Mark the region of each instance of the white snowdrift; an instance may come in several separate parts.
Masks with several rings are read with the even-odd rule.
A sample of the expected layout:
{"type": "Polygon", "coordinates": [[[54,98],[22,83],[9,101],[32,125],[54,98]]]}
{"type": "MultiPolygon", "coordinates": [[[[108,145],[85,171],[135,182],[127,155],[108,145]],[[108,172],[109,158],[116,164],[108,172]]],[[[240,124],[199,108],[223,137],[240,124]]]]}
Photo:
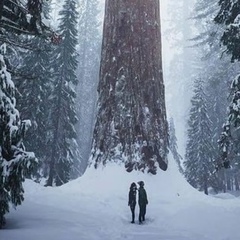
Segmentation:
{"type": "MultiPolygon", "coordinates": [[[[129,173],[125,172],[124,167],[113,164],[105,168],[96,170],[92,168],[88,169],[84,176],[58,188],[44,187],[31,181],[26,181],[25,186],[26,191],[24,204],[7,216],[7,227],[0,231],[0,240],[7,240],[101,240],[118,240],[122,239],[153,240],[240,240],[238,225],[240,213],[240,199],[223,194],[217,197],[206,196],[192,188],[185,180],[178,171],[174,161],[170,159],[168,171],[164,172],[160,170],[156,176],[135,172],[129,173]],[[127,205],[130,182],[143,180],[148,194],[147,219],[145,225],[130,224],[130,211],[127,205]]],[[[136,208],[136,219],[138,212],[138,208],[136,208]]]]}

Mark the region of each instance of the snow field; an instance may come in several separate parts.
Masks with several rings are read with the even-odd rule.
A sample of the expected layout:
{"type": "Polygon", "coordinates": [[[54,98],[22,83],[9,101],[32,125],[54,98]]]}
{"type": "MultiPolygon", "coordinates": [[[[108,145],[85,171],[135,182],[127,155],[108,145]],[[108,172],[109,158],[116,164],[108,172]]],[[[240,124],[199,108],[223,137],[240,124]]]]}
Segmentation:
{"type": "MultiPolygon", "coordinates": [[[[220,194],[216,196],[206,196],[191,187],[178,171],[174,161],[170,159],[169,168],[166,172],[159,170],[158,174],[154,176],[137,172],[126,173],[123,166],[111,164],[105,168],[96,170],[90,167],[83,176],[61,187],[56,188],[44,187],[29,180],[25,182],[25,200],[22,206],[18,207],[17,211],[12,210],[7,217],[7,227],[0,231],[0,240],[7,240],[120,240],[225,240],[240,240],[240,234],[238,224],[240,213],[239,205],[240,199],[228,194],[220,194]],[[131,215],[128,205],[128,194],[130,183],[144,180],[149,202],[147,208],[146,223],[140,225],[136,223],[130,225],[131,215]]],[[[138,219],[138,206],[136,206],[136,219],[138,219]]]]}

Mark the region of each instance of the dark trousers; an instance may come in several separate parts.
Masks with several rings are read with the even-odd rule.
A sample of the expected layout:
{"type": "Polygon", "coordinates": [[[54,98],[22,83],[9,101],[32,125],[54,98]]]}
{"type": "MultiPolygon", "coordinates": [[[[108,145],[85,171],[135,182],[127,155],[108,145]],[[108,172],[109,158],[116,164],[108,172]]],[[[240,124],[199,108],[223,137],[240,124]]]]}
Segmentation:
{"type": "Polygon", "coordinates": [[[140,211],[139,212],[139,222],[145,221],[146,208],[146,204],[139,204],[140,211]]]}
{"type": "Polygon", "coordinates": [[[135,209],[136,203],[135,205],[134,203],[130,205],[130,207],[132,215],[132,222],[136,221],[135,220],[135,209]]]}

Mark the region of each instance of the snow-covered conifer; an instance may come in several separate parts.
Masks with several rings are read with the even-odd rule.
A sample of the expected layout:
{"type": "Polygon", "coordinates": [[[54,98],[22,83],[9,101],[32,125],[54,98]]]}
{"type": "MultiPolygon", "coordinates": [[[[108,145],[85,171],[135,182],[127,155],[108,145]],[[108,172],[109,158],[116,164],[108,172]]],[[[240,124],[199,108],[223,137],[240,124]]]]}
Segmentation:
{"type": "Polygon", "coordinates": [[[76,105],[75,101],[76,97],[76,91],[75,91],[78,81],[76,76],[77,62],[77,54],[76,49],[78,37],[77,30],[78,17],[77,6],[77,0],[66,0],[59,14],[60,18],[59,29],[59,33],[62,38],[61,44],[56,47],[51,62],[51,66],[53,70],[52,81],[53,90],[50,96],[50,105],[51,111],[50,116],[51,122],[51,130],[52,136],[49,142],[49,146],[51,150],[48,179],[46,184],[51,187],[54,183],[57,185],[62,185],[70,180],[70,174],[73,163],[74,160],[78,161],[78,159],[74,159],[75,153],[77,151],[76,142],[76,135],[75,126],[77,122],[76,109],[75,110],[76,105]]]}
{"type": "MultiPolygon", "coordinates": [[[[239,41],[240,39],[239,35],[240,25],[240,17],[239,13],[240,9],[239,5],[239,1],[227,0],[219,1],[219,8],[215,18],[215,22],[221,25],[223,29],[223,33],[221,39],[222,44],[226,47],[226,51],[231,57],[232,62],[236,61],[240,61],[239,41]]],[[[235,157],[239,155],[240,133],[239,134],[240,116],[240,108],[239,104],[240,98],[240,78],[238,73],[232,82],[231,87],[231,102],[229,108],[227,121],[224,127],[223,131],[219,140],[223,164],[227,169],[229,166],[229,162],[233,157],[227,156],[230,154],[228,146],[232,142],[235,157]]]]}
{"type": "Polygon", "coordinates": [[[44,24],[42,16],[42,11],[46,0],[30,0],[24,1],[12,0],[0,1],[0,15],[1,29],[5,31],[13,32],[19,34],[43,35],[46,37],[51,37],[52,31],[49,27],[44,24]]]}
{"type": "MultiPolygon", "coordinates": [[[[230,79],[235,75],[238,70],[238,64],[230,62],[230,56],[221,53],[224,51],[223,46],[219,44],[223,31],[223,27],[216,26],[216,22],[212,21],[212,20],[219,10],[217,2],[214,0],[197,0],[195,6],[194,12],[195,18],[195,24],[198,34],[193,40],[195,46],[195,50],[198,54],[199,62],[198,66],[201,71],[198,74],[199,78],[203,79],[206,83],[204,89],[206,93],[208,105],[208,115],[212,123],[211,139],[212,141],[212,151],[213,157],[217,171],[214,172],[214,177],[212,174],[211,185],[216,192],[225,191],[225,187],[227,183],[225,171],[220,167],[223,163],[222,156],[225,154],[221,154],[219,150],[218,141],[220,135],[222,131],[222,126],[225,121],[226,115],[226,110],[229,103],[228,99],[229,91],[230,79]]],[[[225,140],[229,141],[229,139],[223,138],[224,134],[221,134],[221,141],[225,140]]],[[[230,174],[226,174],[231,178],[235,176],[230,174]]],[[[222,145],[221,148],[223,150],[222,145]]]]}
{"type": "Polygon", "coordinates": [[[224,31],[221,38],[221,41],[226,48],[227,51],[231,56],[232,61],[236,61],[235,60],[239,61],[240,59],[239,43],[239,39],[240,37],[238,33],[240,28],[240,19],[239,12],[240,10],[239,1],[233,0],[223,0],[219,1],[219,10],[214,19],[216,23],[221,24],[223,25],[224,31]]]}
{"type": "MultiPolygon", "coordinates": [[[[6,69],[9,64],[9,59],[5,58],[5,44],[3,44],[1,48],[0,57],[0,134],[0,193],[0,226],[2,226],[4,219],[4,214],[9,211],[9,204],[11,203],[15,206],[19,205],[23,200],[23,194],[24,192],[22,184],[26,176],[30,176],[37,161],[36,161],[34,153],[26,152],[22,141],[26,131],[31,124],[29,120],[21,121],[20,114],[16,108],[15,85],[11,78],[11,73],[6,69]]],[[[43,23],[44,18],[41,14],[42,8],[42,0],[31,1],[33,0],[24,1],[25,6],[19,1],[14,0],[10,1],[0,1],[0,43],[8,43],[9,45],[21,47],[26,47],[17,36],[20,34],[37,35],[41,36],[45,39],[49,39],[53,33],[52,30],[43,23]]]]}
{"type": "Polygon", "coordinates": [[[4,58],[6,48],[6,44],[0,47],[0,135],[0,205],[0,228],[4,223],[4,216],[9,210],[9,204],[11,203],[15,206],[20,205],[24,199],[23,194],[24,192],[22,184],[26,175],[28,175],[36,163],[34,153],[26,152],[22,141],[26,131],[30,125],[30,121],[21,121],[19,113],[16,107],[15,90],[15,86],[7,69],[4,58]]]}
{"type": "Polygon", "coordinates": [[[204,90],[204,82],[200,79],[195,80],[194,94],[191,101],[192,107],[191,105],[190,115],[188,123],[189,127],[188,132],[188,139],[187,143],[185,159],[184,163],[185,167],[185,174],[186,178],[191,185],[196,188],[208,194],[208,187],[210,186],[211,176],[214,170],[214,167],[212,155],[212,149],[211,138],[212,124],[207,113],[207,107],[206,96],[204,90]]]}
{"type": "MultiPolygon", "coordinates": [[[[31,149],[33,151],[40,162],[40,166],[41,176],[46,176],[46,165],[50,154],[48,150],[49,133],[50,121],[49,116],[50,112],[49,103],[49,96],[53,87],[51,84],[51,66],[49,63],[54,46],[45,41],[43,38],[32,38],[29,42],[33,49],[30,51],[25,51],[21,54],[22,56],[21,66],[18,70],[23,76],[19,75],[15,82],[18,92],[17,105],[22,117],[31,120],[32,126],[29,130],[24,142],[27,149],[31,149]]],[[[46,1],[43,7],[44,14],[49,20],[50,10],[50,5],[46,1]]]]}

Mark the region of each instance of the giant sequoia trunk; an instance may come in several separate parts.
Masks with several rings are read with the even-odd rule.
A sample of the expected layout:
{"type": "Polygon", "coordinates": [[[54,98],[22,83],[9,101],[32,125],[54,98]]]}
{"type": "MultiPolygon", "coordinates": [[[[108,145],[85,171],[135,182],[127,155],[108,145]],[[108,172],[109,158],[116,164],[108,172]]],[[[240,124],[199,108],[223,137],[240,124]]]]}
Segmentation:
{"type": "Polygon", "coordinates": [[[167,167],[167,159],[168,135],[166,115],[161,55],[160,15],[159,0],[106,0],[100,75],[100,80],[98,90],[99,94],[98,107],[98,112],[93,136],[92,155],[90,161],[97,167],[101,164],[105,165],[108,162],[124,162],[127,171],[132,171],[133,169],[150,172],[155,174],[159,165],[164,171],[167,167]]]}

